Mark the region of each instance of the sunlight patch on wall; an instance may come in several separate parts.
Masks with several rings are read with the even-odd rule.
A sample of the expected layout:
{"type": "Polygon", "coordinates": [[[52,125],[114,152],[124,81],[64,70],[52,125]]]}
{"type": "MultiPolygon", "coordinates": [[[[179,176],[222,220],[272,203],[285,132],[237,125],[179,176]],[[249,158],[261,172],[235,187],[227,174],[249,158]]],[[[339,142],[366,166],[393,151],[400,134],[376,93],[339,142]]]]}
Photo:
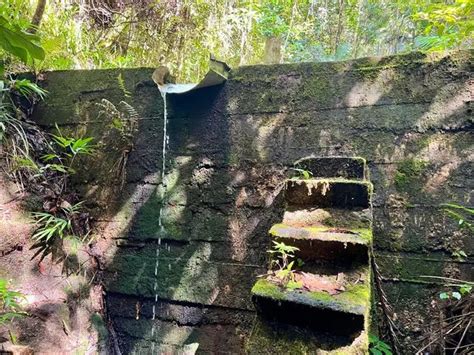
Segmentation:
{"type": "Polygon", "coordinates": [[[208,243],[204,244],[200,244],[198,248],[194,251],[193,255],[187,260],[185,268],[186,272],[182,274],[180,281],[172,295],[171,299],[178,300],[187,300],[192,299],[200,302],[203,304],[212,304],[216,299],[219,293],[218,282],[218,273],[217,266],[210,263],[212,248],[211,244],[208,243]],[[189,285],[195,285],[194,289],[190,289],[189,285]]]}
{"type": "Polygon", "coordinates": [[[441,126],[444,128],[450,128],[454,126],[458,126],[459,122],[450,122],[449,118],[463,109],[468,102],[472,101],[471,83],[468,81],[460,85],[457,83],[448,84],[441,88],[438,94],[433,99],[429,109],[418,119],[415,127],[420,131],[441,126]]]}
{"type": "Polygon", "coordinates": [[[344,99],[344,104],[348,107],[368,106],[377,104],[381,97],[391,91],[393,85],[393,81],[396,77],[396,72],[392,69],[383,70],[375,79],[369,79],[361,82],[357,82],[351,89],[344,99]]]}

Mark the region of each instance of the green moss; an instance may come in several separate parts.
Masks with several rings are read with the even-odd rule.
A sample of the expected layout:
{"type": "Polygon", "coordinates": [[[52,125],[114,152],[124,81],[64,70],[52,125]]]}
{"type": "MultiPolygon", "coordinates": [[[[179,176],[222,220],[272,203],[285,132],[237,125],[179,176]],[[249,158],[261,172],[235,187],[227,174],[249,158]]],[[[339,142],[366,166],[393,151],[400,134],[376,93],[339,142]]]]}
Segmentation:
{"type": "MultiPolygon", "coordinates": [[[[350,233],[357,233],[354,237],[358,237],[369,243],[371,242],[373,237],[372,230],[368,228],[347,228],[345,227],[340,229],[348,231],[350,233]]],[[[329,226],[312,226],[310,227],[298,227],[298,229],[314,234],[328,232],[335,227],[329,226]]],[[[294,228],[283,223],[279,223],[272,226],[273,227],[269,230],[269,234],[273,237],[282,237],[281,230],[287,228],[294,228]]]]}
{"type": "Polygon", "coordinates": [[[236,166],[238,165],[240,161],[240,157],[238,153],[234,151],[233,151],[228,154],[227,159],[228,164],[232,166],[236,166]]]}
{"type": "Polygon", "coordinates": [[[302,97],[317,98],[318,101],[325,101],[332,97],[334,88],[331,85],[330,81],[326,76],[322,77],[320,75],[316,76],[315,75],[313,80],[307,82],[303,87],[301,95],[302,97]]]}
{"type": "Polygon", "coordinates": [[[278,325],[267,322],[264,319],[256,318],[252,327],[252,331],[249,337],[245,343],[245,354],[287,354],[291,355],[314,354],[318,353],[320,348],[319,339],[316,338],[314,332],[301,328],[294,327],[286,325],[278,325]]]}
{"type": "Polygon", "coordinates": [[[281,300],[285,299],[285,295],[278,286],[264,279],[259,279],[252,288],[251,293],[254,294],[272,298],[272,299],[281,300]]]}
{"type": "Polygon", "coordinates": [[[428,147],[431,141],[431,136],[424,136],[415,140],[414,144],[415,144],[417,150],[421,150],[428,147]]]}
{"type": "Polygon", "coordinates": [[[424,161],[415,159],[408,159],[403,161],[398,164],[394,179],[397,190],[401,191],[405,191],[411,188],[416,188],[419,184],[419,180],[423,172],[426,168],[428,162],[424,161]]]}
{"type": "Polygon", "coordinates": [[[367,285],[363,284],[359,284],[350,287],[344,292],[340,294],[342,299],[349,301],[354,304],[367,305],[369,305],[368,304],[370,300],[370,289],[367,285]]]}
{"type": "Polygon", "coordinates": [[[328,218],[323,219],[322,223],[326,226],[330,227],[334,227],[337,226],[338,220],[332,217],[328,217],[328,218]]]}
{"type": "Polygon", "coordinates": [[[308,295],[309,295],[311,299],[319,301],[327,302],[331,302],[334,301],[334,300],[333,296],[329,295],[329,293],[325,292],[314,291],[316,292],[309,292],[308,295]]]}
{"type": "Polygon", "coordinates": [[[350,229],[350,231],[354,232],[359,234],[360,237],[368,242],[372,242],[373,238],[373,234],[371,229],[365,228],[357,228],[353,229],[350,229]]]}
{"type": "Polygon", "coordinates": [[[325,292],[310,292],[308,293],[311,299],[319,301],[328,302],[336,302],[340,304],[344,307],[344,305],[351,306],[357,305],[362,306],[367,306],[369,303],[369,297],[370,293],[369,288],[366,284],[361,284],[359,285],[354,285],[350,287],[345,291],[338,294],[332,296],[325,292]]]}
{"type": "Polygon", "coordinates": [[[257,296],[269,298],[276,300],[288,300],[300,303],[306,303],[310,300],[325,304],[330,307],[334,307],[342,310],[353,311],[355,307],[369,307],[370,299],[370,287],[367,283],[349,286],[346,291],[340,293],[335,295],[331,295],[327,292],[321,291],[308,292],[299,290],[295,291],[284,291],[276,285],[269,281],[261,278],[252,288],[252,294],[257,296]]]}

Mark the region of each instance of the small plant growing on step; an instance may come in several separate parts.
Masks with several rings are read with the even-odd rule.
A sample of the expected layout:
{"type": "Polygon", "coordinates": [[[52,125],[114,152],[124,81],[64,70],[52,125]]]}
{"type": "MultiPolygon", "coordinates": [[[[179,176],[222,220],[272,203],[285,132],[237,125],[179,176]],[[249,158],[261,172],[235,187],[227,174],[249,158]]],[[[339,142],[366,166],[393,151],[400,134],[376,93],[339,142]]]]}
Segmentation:
{"type": "Polygon", "coordinates": [[[292,179],[307,180],[309,180],[313,175],[311,171],[303,169],[297,168],[290,168],[297,173],[297,176],[292,177],[292,179]]]}
{"type": "Polygon", "coordinates": [[[294,253],[299,250],[299,248],[292,246],[287,245],[282,242],[273,241],[274,247],[270,250],[268,250],[269,253],[276,256],[276,258],[273,258],[271,262],[270,267],[272,269],[276,267],[278,269],[271,274],[288,290],[294,290],[302,287],[303,286],[302,282],[296,280],[295,275],[295,271],[293,268],[295,261],[294,259],[295,257],[294,253]]]}

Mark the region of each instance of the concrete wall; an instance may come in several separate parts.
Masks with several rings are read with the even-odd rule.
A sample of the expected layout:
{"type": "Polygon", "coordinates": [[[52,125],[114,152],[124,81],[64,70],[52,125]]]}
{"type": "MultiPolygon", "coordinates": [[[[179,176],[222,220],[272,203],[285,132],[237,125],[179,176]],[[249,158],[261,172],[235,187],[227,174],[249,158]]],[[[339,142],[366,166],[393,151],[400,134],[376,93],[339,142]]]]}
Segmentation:
{"type": "Polygon", "coordinates": [[[95,210],[99,229],[97,245],[108,245],[103,276],[107,291],[107,306],[122,352],[150,348],[153,337],[163,349],[199,341],[202,351],[241,352],[252,331],[255,315],[249,292],[256,276],[265,272],[270,226],[281,218],[282,206],[279,193],[292,162],[310,154],[329,156],[361,156],[367,159],[375,192],[374,199],[375,256],[385,280],[384,287],[397,315],[397,323],[407,336],[402,339],[406,351],[417,345],[417,338],[428,329],[426,324],[439,288],[426,283],[419,275],[436,275],[472,279],[474,248],[473,237],[458,231],[455,223],[439,208],[439,204],[449,202],[473,205],[474,180],[472,51],[440,55],[415,54],[383,58],[371,58],[335,63],[310,63],[236,68],[224,85],[168,98],[169,118],[169,148],[167,152],[164,200],[161,193],[161,174],[163,134],[163,102],[157,89],[150,80],[152,69],[50,72],[46,74],[45,88],[50,92],[49,99],[34,112],[36,121],[49,128],[56,122],[65,129],[95,136],[101,144],[98,154],[76,180],[77,190],[89,197],[89,207],[95,210]],[[120,101],[125,101],[137,111],[131,115],[137,126],[132,139],[112,126],[113,114],[101,114],[97,104],[104,98],[111,101],[126,118],[131,114],[120,101]],[[462,262],[450,256],[458,247],[470,257],[462,262]],[[165,234],[158,224],[161,207],[165,234]],[[159,249],[159,260],[155,276],[157,245],[159,249]],[[124,79],[125,87],[119,85],[118,75],[124,79]],[[126,161],[125,172],[119,167],[126,161]]]}

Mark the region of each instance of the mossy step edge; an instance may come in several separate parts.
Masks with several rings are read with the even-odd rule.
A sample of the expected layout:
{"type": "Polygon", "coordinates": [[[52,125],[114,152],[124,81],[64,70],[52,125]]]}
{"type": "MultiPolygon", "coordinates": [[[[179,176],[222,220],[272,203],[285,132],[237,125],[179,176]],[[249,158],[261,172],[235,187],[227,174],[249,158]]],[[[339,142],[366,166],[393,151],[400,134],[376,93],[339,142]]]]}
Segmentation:
{"type": "Polygon", "coordinates": [[[355,244],[370,245],[372,241],[372,230],[368,228],[358,228],[354,229],[344,228],[348,233],[340,232],[329,232],[335,228],[333,227],[325,227],[321,226],[307,227],[295,227],[287,225],[283,223],[273,225],[268,232],[272,237],[284,239],[312,240],[347,243],[355,244]],[[293,235],[289,236],[283,233],[282,229],[290,229],[293,235]]]}
{"type": "Polygon", "coordinates": [[[335,295],[331,295],[326,292],[313,292],[301,290],[295,290],[291,291],[285,290],[271,282],[265,279],[261,279],[256,282],[252,288],[251,293],[253,297],[258,297],[270,299],[274,301],[282,301],[298,303],[310,307],[325,309],[333,311],[365,316],[370,303],[370,287],[368,283],[361,284],[352,286],[347,290],[335,295]]]}

